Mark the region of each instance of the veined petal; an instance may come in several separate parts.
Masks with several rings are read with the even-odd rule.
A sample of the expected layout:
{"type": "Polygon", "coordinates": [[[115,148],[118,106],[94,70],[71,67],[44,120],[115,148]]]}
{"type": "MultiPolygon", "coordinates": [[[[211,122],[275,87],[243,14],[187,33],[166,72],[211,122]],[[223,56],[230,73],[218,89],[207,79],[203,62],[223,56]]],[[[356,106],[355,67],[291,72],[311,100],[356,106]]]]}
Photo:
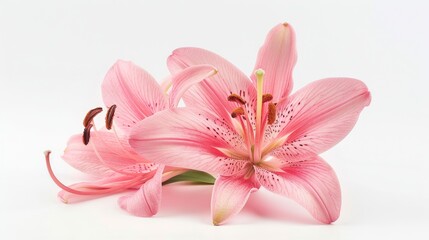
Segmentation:
{"type": "Polygon", "coordinates": [[[114,133],[103,131],[96,131],[98,132],[93,132],[88,146],[83,144],[81,135],[73,135],[70,139],[62,157],[65,161],[75,168],[86,173],[99,176],[111,176],[117,170],[120,172],[127,174],[142,173],[147,173],[157,168],[157,164],[146,161],[133,150],[129,145],[127,140],[123,138],[117,139],[114,133]]]}
{"type": "MultiPolygon", "coordinates": [[[[73,135],[69,140],[66,148],[62,157],[66,162],[75,168],[85,173],[98,176],[108,176],[113,174],[114,172],[100,161],[96,155],[93,149],[90,145],[84,145],[82,142],[82,135],[73,135]]],[[[106,149],[100,149],[100,151],[106,151],[106,149]]]]}
{"type": "Polygon", "coordinates": [[[185,68],[196,65],[205,64],[209,64],[215,67],[219,72],[209,79],[198,84],[189,89],[185,94],[183,99],[188,106],[196,107],[200,109],[208,109],[221,118],[225,119],[226,123],[230,126],[232,126],[230,115],[233,110],[237,107],[237,103],[227,101],[227,97],[233,93],[240,95],[246,101],[253,99],[255,95],[255,89],[249,78],[232,64],[220,56],[207,50],[196,48],[180,48],[175,50],[169,58],[167,63],[171,72],[175,73],[185,68]]]}
{"type": "MultiPolygon", "coordinates": [[[[268,34],[264,44],[259,51],[255,66],[255,70],[262,69],[265,71],[264,82],[264,92],[272,94],[274,103],[283,97],[287,97],[291,91],[293,86],[292,75],[292,71],[297,59],[295,43],[295,34],[293,28],[287,23],[276,25],[268,34]]],[[[253,73],[252,73],[251,78],[256,86],[256,79],[253,73]]]]}
{"type": "Polygon", "coordinates": [[[231,217],[236,214],[239,213],[246,203],[251,193],[259,189],[259,184],[255,180],[253,176],[249,179],[245,179],[240,175],[238,176],[219,176],[216,180],[212,194],[211,206],[212,218],[214,225],[218,225],[222,224],[231,217]]]}
{"type": "Polygon", "coordinates": [[[371,97],[369,92],[364,83],[358,80],[347,78],[330,78],[313,82],[292,95],[287,102],[278,106],[277,120],[273,125],[268,127],[266,131],[272,134],[266,134],[268,142],[275,136],[276,132],[280,132],[276,138],[287,136],[287,139],[284,145],[272,153],[278,157],[297,157],[318,154],[330,148],[343,139],[351,130],[355,124],[362,109],[370,103],[371,97]]]}
{"type": "MultiPolygon", "coordinates": [[[[196,109],[188,108],[176,108],[162,111],[142,121],[131,131],[129,142],[136,152],[140,154],[144,157],[153,161],[175,167],[194,169],[214,173],[220,173],[226,171],[232,174],[226,165],[238,160],[232,159],[220,149],[229,149],[237,152],[237,156],[242,156],[246,155],[243,146],[243,139],[221,119],[217,118],[210,114],[196,109]]],[[[234,172],[240,170],[245,164],[233,163],[234,172]]]]}
{"type": "Polygon", "coordinates": [[[216,74],[217,70],[213,66],[207,65],[195,65],[197,66],[192,66],[183,70],[178,72],[172,76],[171,80],[173,85],[171,90],[169,99],[170,101],[170,108],[177,107],[177,106],[181,98],[186,91],[191,87],[197,83],[215,74],[216,74]]]}
{"type": "Polygon", "coordinates": [[[121,197],[118,201],[121,208],[134,215],[144,217],[149,217],[155,215],[158,211],[161,200],[162,186],[162,174],[164,169],[164,165],[160,165],[157,170],[155,174],[152,178],[142,185],[138,191],[133,194],[126,196],[121,197]]]}
{"type": "Polygon", "coordinates": [[[283,195],[292,199],[304,207],[312,214],[314,218],[324,223],[329,223],[333,222],[339,217],[341,205],[341,192],[338,180],[334,171],[324,160],[317,156],[314,156],[304,161],[292,163],[282,169],[285,172],[272,172],[262,168],[255,167],[256,177],[261,185],[273,192],[283,195]]]}
{"type": "Polygon", "coordinates": [[[104,103],[109,107],[113,105],[117,106],[115,114],[115,121],[119,128],[128,131],[135,123],[156,112],[166,108],[167,106],[167,99],[159,85],[150,74],[141,68],[135,65],[131,62],[121,61],[117,61],[111,68],[106,75],[102,85],[102,92],[104,103]]]}

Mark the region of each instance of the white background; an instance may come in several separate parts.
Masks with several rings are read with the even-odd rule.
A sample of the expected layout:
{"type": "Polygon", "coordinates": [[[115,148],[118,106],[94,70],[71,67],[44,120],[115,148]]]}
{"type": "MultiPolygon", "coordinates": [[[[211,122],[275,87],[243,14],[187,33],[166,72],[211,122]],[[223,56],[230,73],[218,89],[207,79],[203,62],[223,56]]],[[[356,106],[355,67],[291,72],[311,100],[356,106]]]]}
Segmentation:
{"type": "Polygon", "coordinates": [[[152,239],[156,238],[173,239],[268,239],[272,238],[291,239],[424,239],[429,237],[428,180],[429,115],[428,32],[428,5],[423,1],[280,1],[159,1],[70,1],[64,4],[57,1],[0,1],[0,8],[0,239],[152,239]],[[64,182],[72,183],[84,180],[86,176],[68,166],[59,158],[69,136],[82,131],[81,121],[88,109],[102,105],[100,87],[105,73],[117,59],[130,60],[145,68],[160,80],[168,74],[165,59],[175,47],[198,46],[219,53],[247,73],[251,72],[258,49],[270,28],[285,20],[295,27],[297,37],[298,61],[294,72],[295,90],[316,79],[332,76],[347,76],[362,79],[368,86],[373,96],[372,104],[364,110],[355,128],[345,140],[323,155],[337,172],[343,191],[343,206],[340,218],[331,225],[319,224],[297,205],[286,199],[262,190],[253,194],[244,210],[224,226],[216,227],[211,225],[209,206],[211,187],[165,186],[161,211],[153,218],[132,217],[116,205],[118,195],[67,206],[55,198],[58,189],[50,179],[44,165],[43,150],[53,149],[53,168],[64,182]]]}

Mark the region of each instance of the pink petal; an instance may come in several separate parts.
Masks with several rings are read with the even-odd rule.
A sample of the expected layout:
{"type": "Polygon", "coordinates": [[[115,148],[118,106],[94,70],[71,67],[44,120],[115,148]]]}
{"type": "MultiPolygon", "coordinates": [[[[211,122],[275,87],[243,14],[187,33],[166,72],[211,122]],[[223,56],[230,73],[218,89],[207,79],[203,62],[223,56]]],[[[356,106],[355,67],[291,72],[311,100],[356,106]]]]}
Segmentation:
{"type": "Polygon", "coordinates": [[[192,66],[183,70],[178,72],[172,76],[171,80],[173,85],[172,89],[170,93],[170,107],[177,107],[178,103],[185,92],[191,87],[197,83],[215,74],[216,74],[217,70],[213,67],[209,65],[195,65],[197,66],[192,66]]]}
{"type": "Polygon", "coordinates": [[[244,179],[243,176],[219,176],[216,180],[212,194],[211,206],[212,218],[214,225],[218,225],[222,224],[231,217],[239,213],[246,203],[251,193],[259,189],[259,184],[255,181],[254,176],[248,179],[244,179]]]}
{"type": "MultiPolygon", "coordinates": [[[[91,145],[84,145],[82,141],[82,135],[73,135],[69,140],[66,148],[62,157],[66,162],[75,168],[85,173],[86,173],[98,176],[108,176],[113,174],[114,172],[100,161],[96,155],[91,145]]],[[[105,149],[100,149],[100,151],[105,151],[105,149]]]]}
{"type": "Polygon", "coordinates": [[[281,131],[278,137],[287,136],[286,144],[272,153],[281,158],[286,157],[288,158],[318,154],[330,148],[343,139],[351,130],[355,124],[362,109],[370,103],[371,97],[365,84],[358,80],[346,78],[331,78],[313,82],[292,95],[286,103],[278,105],[277,121],[273,126],[269,127],[273,137],[278,129],[281,131]]]}
{"type": "Polygon", "coordinates": [[[237,154],[245,155],[242,138],[222,120],[217,118],[210,114],[191,108],[178,108],[176,109],[164,110],[140,122],[133,130],[130,134],[129,144],[142,156],[155,162],[164,164],[175,167],[188,168],[214,173],[228,172],[230,174],[239,170],[246,165],[240,162],[236,162],[227,155],[223,153],[220,149],[232,149],[231,152],[237,154]],[[231,162],[233,167],[229,169],[231,162]]]}
{"type": "Polygon", "coordinates": [[[99,176],[110,176],[117,171],[124,174],[147,173],[157,168],[157,164],[146,161],[132,150],[126,139],[117,139],[114,133],[103,131],[92,131],[90,141],[88,145],[82,144],[82,135],[75,135],[71,137],[63,156],[62,156],[65,161],[75,168],[86,173],[99,176]]]}
{"type": "MultiPolygon", "coordinates": [[[[282,98],[288,96],[291,91],[293,86],[292,75],[292,71],[297,59],[295,43],[295,34],[293,28],[287,23],[276,25],[268,34],[264,44],[259,51],[255,66],[255,70],[262,68],[265,72],[264,81],[264,93],[270,93],[273,97],[273,101],[277,101],[282,98]]],[[[251,77],[256,85],[256,79],[253,73],[252,73],[251,77]]]]}
{"type": "Polygon", "coordinates": [[[109,107],[115,104],[117,106],[115,114],[115,121],[118,127],[125,130],[129,128],[139,121],[150,115],[167,107],[167,100],[161,88],[151,75],[131,62],[118,61],[111,68],[106,75],[102,87],[102,92],[104,103],[109,107]]]}
{"type": "Polygon", "coordinates": [[[218,116],[225,119],[226,123],[232,126],[230,116],[231,112],[238,107],[236,103],[227,101],[227,97],[232,93],[238,94],[248,101],[254,98],[255,94],[255,89],[249,78],[232,64],[221,57],[207,50],[196,48],[181,48],[175,50],[168,59],[168,67],[173,74],[180,70],[190,66],[205,64],[209,64],[215,67],[219,72],[209,79],[198,84],[187,91],[184,96],[184,100],[187,106],[192,106],[201,109],[207,109],[214,112],[218,116]]]}
{"type": "Polygon", "coordinates": [[[161,200],[162,186],[162,175],[164,167],[161,165],[157,170],[155,175],[149,180],[141,186],[139,190],[133,194],[126,196],[121,197],[118,202],[121,208],[134,215],[144,217],[149,217],[155,215],[158,211],[161,200]]]}
{"type": "Polygon", "coordinates": [[[341,205],[341,192],[339,183],[334,171],[324,160],[319,157],[315,156],[305,161],[291,164],[283,168],[283,172],[272,172],[262,168],[255,167],[256,177],[264,187],[273,192],[283,195],[292,199],[304,207],[312,214],[314,218],[324,223],[329,223],[333,222],[339,217],[341,205]]]}

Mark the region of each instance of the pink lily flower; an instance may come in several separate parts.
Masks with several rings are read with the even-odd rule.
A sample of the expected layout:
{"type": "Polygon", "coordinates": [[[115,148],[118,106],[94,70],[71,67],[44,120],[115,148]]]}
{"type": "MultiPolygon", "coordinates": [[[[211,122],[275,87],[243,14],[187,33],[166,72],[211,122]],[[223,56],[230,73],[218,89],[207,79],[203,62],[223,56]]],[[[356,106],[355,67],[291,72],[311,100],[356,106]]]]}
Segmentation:
{"type": "Polygon", "coordinates": [[[63,189],[58,196],[66,203],[99,196],[121,192],[128,190],[137,190],[133,193],[119,198],[118,202],[121,208],[137,216],[151,216],[157,213],[161,197],[161,187],[163,182],[179,174],[186,172],[184,168],[175,168],[155,163],[150,159],[139,156],[129,145],[127,139],[131,128],[139,121],[150,118],[157,112],[169,108],[176,107],[184,92],[194,84],[217,73],[213,66],[205,65],[194,66],[178,72],[171,77],[170,84],[164,90],[147,72],[130,62],[118,61],[109,70],[102,85],[102,92],[104,103],[109,109],[106,116],[106,128],[99,130],[95,129],[94,117],[101,112],[102,108],[93,109],[87,115],[84,121],[85,130],[83,135],[76,135],[71,137],[62,157],[70,165],[83,172],[94,176],[98,180],[94,182],[86,182],[74,184],[69,187],[60,182],[54,174],[49,159],[50,151],[44,152],[49,173],[56,184],[63,189]],[[167,93],[171,85],[171,92],[167,93]]]}
{"type": "Polygon", "coordinates": [[[160,163],[178,167],[191,168],[218,174],[213,190],[211,206],[213,223],[218,226],[241,210],[252,192],[263,186],[270,191],[292,199],[304,207],[316,219],[324,223],[331,223],[339,217],[341,205],[341,194],[339,182],[333,169],[318,155],[332,147],[346,136],[354,126],[362,109],[370,103],[370,94],[364,83],[358,80],[349,78],[329,78],[316,81],[290,95],[292,88],[292,70],[296,61],[295,36],[293,28],[287,23],[275,26],[269,33],[264,44],[259,51],[254,72],[250,79],[233,65],[221,57],[206,50],[195,48],[183,48],[175,50],[168,60],[169,70],[174,73],[198,64],[211,64],[219,70],[217,75],[194,86],[184,95],[184,100],[188,107],[168,110],[144,121],[135,127],[131,133],[129,143],[139,154],[160,163]]]}

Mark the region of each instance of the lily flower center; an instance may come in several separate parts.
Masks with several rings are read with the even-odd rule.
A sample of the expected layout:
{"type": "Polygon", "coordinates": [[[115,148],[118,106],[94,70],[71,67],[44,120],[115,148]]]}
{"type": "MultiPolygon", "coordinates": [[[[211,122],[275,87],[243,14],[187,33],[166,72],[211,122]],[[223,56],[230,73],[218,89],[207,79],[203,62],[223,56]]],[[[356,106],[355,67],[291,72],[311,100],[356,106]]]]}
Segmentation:
{"type": "Polygon", "coordinates": [[[257,80],[256,85],[257,96],[256,97],[256,109],[255,121],[254,128],[246,108],[250,106],[240,95],[233,93],[228,96],[228,101],[235,102],[241,105],[232,111],[231,117],[237,120],[241,128],[240,131],[246,144],[250,160],[255,164],[260,163],[264,158],[267,151],[263,151],[263,135],[266,126],[274,123],[277,115],[276,110],[276,103],[272,103],[273,96],[268,93],[264,93],[263,88],[264,76],[265,72],[261,69],[259,69],[254,72],[257,80]]]}

